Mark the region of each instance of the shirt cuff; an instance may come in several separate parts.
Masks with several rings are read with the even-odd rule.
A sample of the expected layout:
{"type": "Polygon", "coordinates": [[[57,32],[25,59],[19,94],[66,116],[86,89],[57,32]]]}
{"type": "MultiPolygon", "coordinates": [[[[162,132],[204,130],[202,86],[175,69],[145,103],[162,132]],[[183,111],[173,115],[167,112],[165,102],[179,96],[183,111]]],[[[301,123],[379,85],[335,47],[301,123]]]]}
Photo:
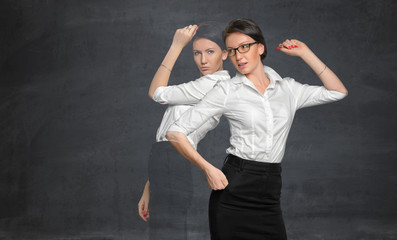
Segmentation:
{"type": "Polygon", "coordinates": [[[347,93],[343,93],[333,90],[328,90],[329,93],[332,98],[336,100],[340,100],[344,98],[349,94],[347,93]]]}
{"type": "Polygon", "coordinates": [[[174,132],[180,132],[185,134],[186,136],[187,134],[187,130],[182,127],[181,127],[174,123],[174,124],[171,125],[167,131],[169,132],[173,131],[174,132]]]}
{"type": "Polygon", "coordinates": [[[168,128],[167,132],[180,132],[186,135],[186,137],[192,146],[196,149],[197,149],[197,145],[196,144],[193,140],[188,134],[187,136],[187,131],[183,128],[175,124],[174,124],[172,125],[171,125],[169,129],[168,128]]]}
{"type": "Polygon", "coordinates": [[[164,88],[165,87],[161,86],[157,88],[154,93],[152,97],[153,100],[158,103],[163,104],[167,104],[167,101],[161,97],[162,94],[164,90],[164,88]]]}

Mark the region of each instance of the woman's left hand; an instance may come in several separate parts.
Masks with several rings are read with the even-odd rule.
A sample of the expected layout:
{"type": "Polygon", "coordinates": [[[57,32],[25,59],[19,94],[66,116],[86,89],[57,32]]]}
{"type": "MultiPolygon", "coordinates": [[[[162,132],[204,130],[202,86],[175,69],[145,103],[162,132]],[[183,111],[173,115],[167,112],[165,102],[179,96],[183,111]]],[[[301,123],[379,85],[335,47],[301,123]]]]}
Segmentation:
{"type": "Polygon", "coordinates": [[[306,53],[310,51],[306,44],[298,40],[294,39],[288,40],[290,39],[286,39],[282,44],[281,42],[277,48],[277,49],[286,54],[292,56],[296,56],[301,57],[306,53]]]}

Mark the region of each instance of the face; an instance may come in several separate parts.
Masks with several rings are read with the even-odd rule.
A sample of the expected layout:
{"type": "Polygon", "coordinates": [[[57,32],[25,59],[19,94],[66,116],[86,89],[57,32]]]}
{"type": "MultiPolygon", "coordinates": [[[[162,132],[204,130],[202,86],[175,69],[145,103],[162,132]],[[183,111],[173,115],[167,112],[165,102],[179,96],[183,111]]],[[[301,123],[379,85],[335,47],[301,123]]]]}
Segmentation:
{"type": "Polygon", "coordinates": [[[194,60],[196,64],[200,71],[201,75],[205,75],[214,73],[218,71],[223,70],[223,62],[227,57],[226,51],[222,51],[218,44],[208,39],[204,38],[200,38],[193,41],[193,54],[194,60]]]}
{"type": "MultiPolygon", "coordinates": [[[[233,56],[229,57],[232,63],[238,71],[242,74],[246,75],[252,73],[262,65],[260,56],[264,51],[264,45],[259,43],[257,44],[252,44],[250,47],[248,52],[240,53],[237,49],[235,52],[237,53],[233,56]]],[[[230,34],[226,39],[226,45],[227,49],[232,48],[237,48],[243,44],[247,44],[255,42],[255,40],[249,36],[242,33],[236,32],[230,34]]]]}

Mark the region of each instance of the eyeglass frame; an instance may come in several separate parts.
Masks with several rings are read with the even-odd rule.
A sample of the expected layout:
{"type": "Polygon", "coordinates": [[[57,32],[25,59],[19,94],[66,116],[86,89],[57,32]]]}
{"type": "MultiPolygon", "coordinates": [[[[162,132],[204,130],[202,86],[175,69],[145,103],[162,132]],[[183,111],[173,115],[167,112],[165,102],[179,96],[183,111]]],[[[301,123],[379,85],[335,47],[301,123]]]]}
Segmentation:
{"type": "Polygon", "coordinates": [[[227,52],[229,57],[232,57],[236,55],[236,51],[238,51],[240,53],[245,53],[249,51],[251,46],[252,45],[257,44],[260,42],[255,42],[257,41],[250,43],[246,43],[242,44],[236,48],[230,48],[226,49],[227,52]],[[248,50],[244,52],[242,52],[238,49],[241,47],[245,45],[248,45],[248,50]],[[231,56],[229,52],[230,50],[234,50],[234,54],[232,55],[231,56]]]}

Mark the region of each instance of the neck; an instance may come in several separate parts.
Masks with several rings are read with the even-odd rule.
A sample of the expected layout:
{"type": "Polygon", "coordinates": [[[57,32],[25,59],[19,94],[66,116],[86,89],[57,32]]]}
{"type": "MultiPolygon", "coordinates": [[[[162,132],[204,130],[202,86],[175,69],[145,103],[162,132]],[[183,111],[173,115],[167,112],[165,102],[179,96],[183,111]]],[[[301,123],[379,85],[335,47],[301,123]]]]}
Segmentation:
{"type": "Polygon", "coordinates": [[[259,85],[266,84],[268,83],[268,79],[264,71],[264,68],[261,62],[260,61],[253,71],[245,75],[248,79],[256,85],[259,84],[259,85]]]}

